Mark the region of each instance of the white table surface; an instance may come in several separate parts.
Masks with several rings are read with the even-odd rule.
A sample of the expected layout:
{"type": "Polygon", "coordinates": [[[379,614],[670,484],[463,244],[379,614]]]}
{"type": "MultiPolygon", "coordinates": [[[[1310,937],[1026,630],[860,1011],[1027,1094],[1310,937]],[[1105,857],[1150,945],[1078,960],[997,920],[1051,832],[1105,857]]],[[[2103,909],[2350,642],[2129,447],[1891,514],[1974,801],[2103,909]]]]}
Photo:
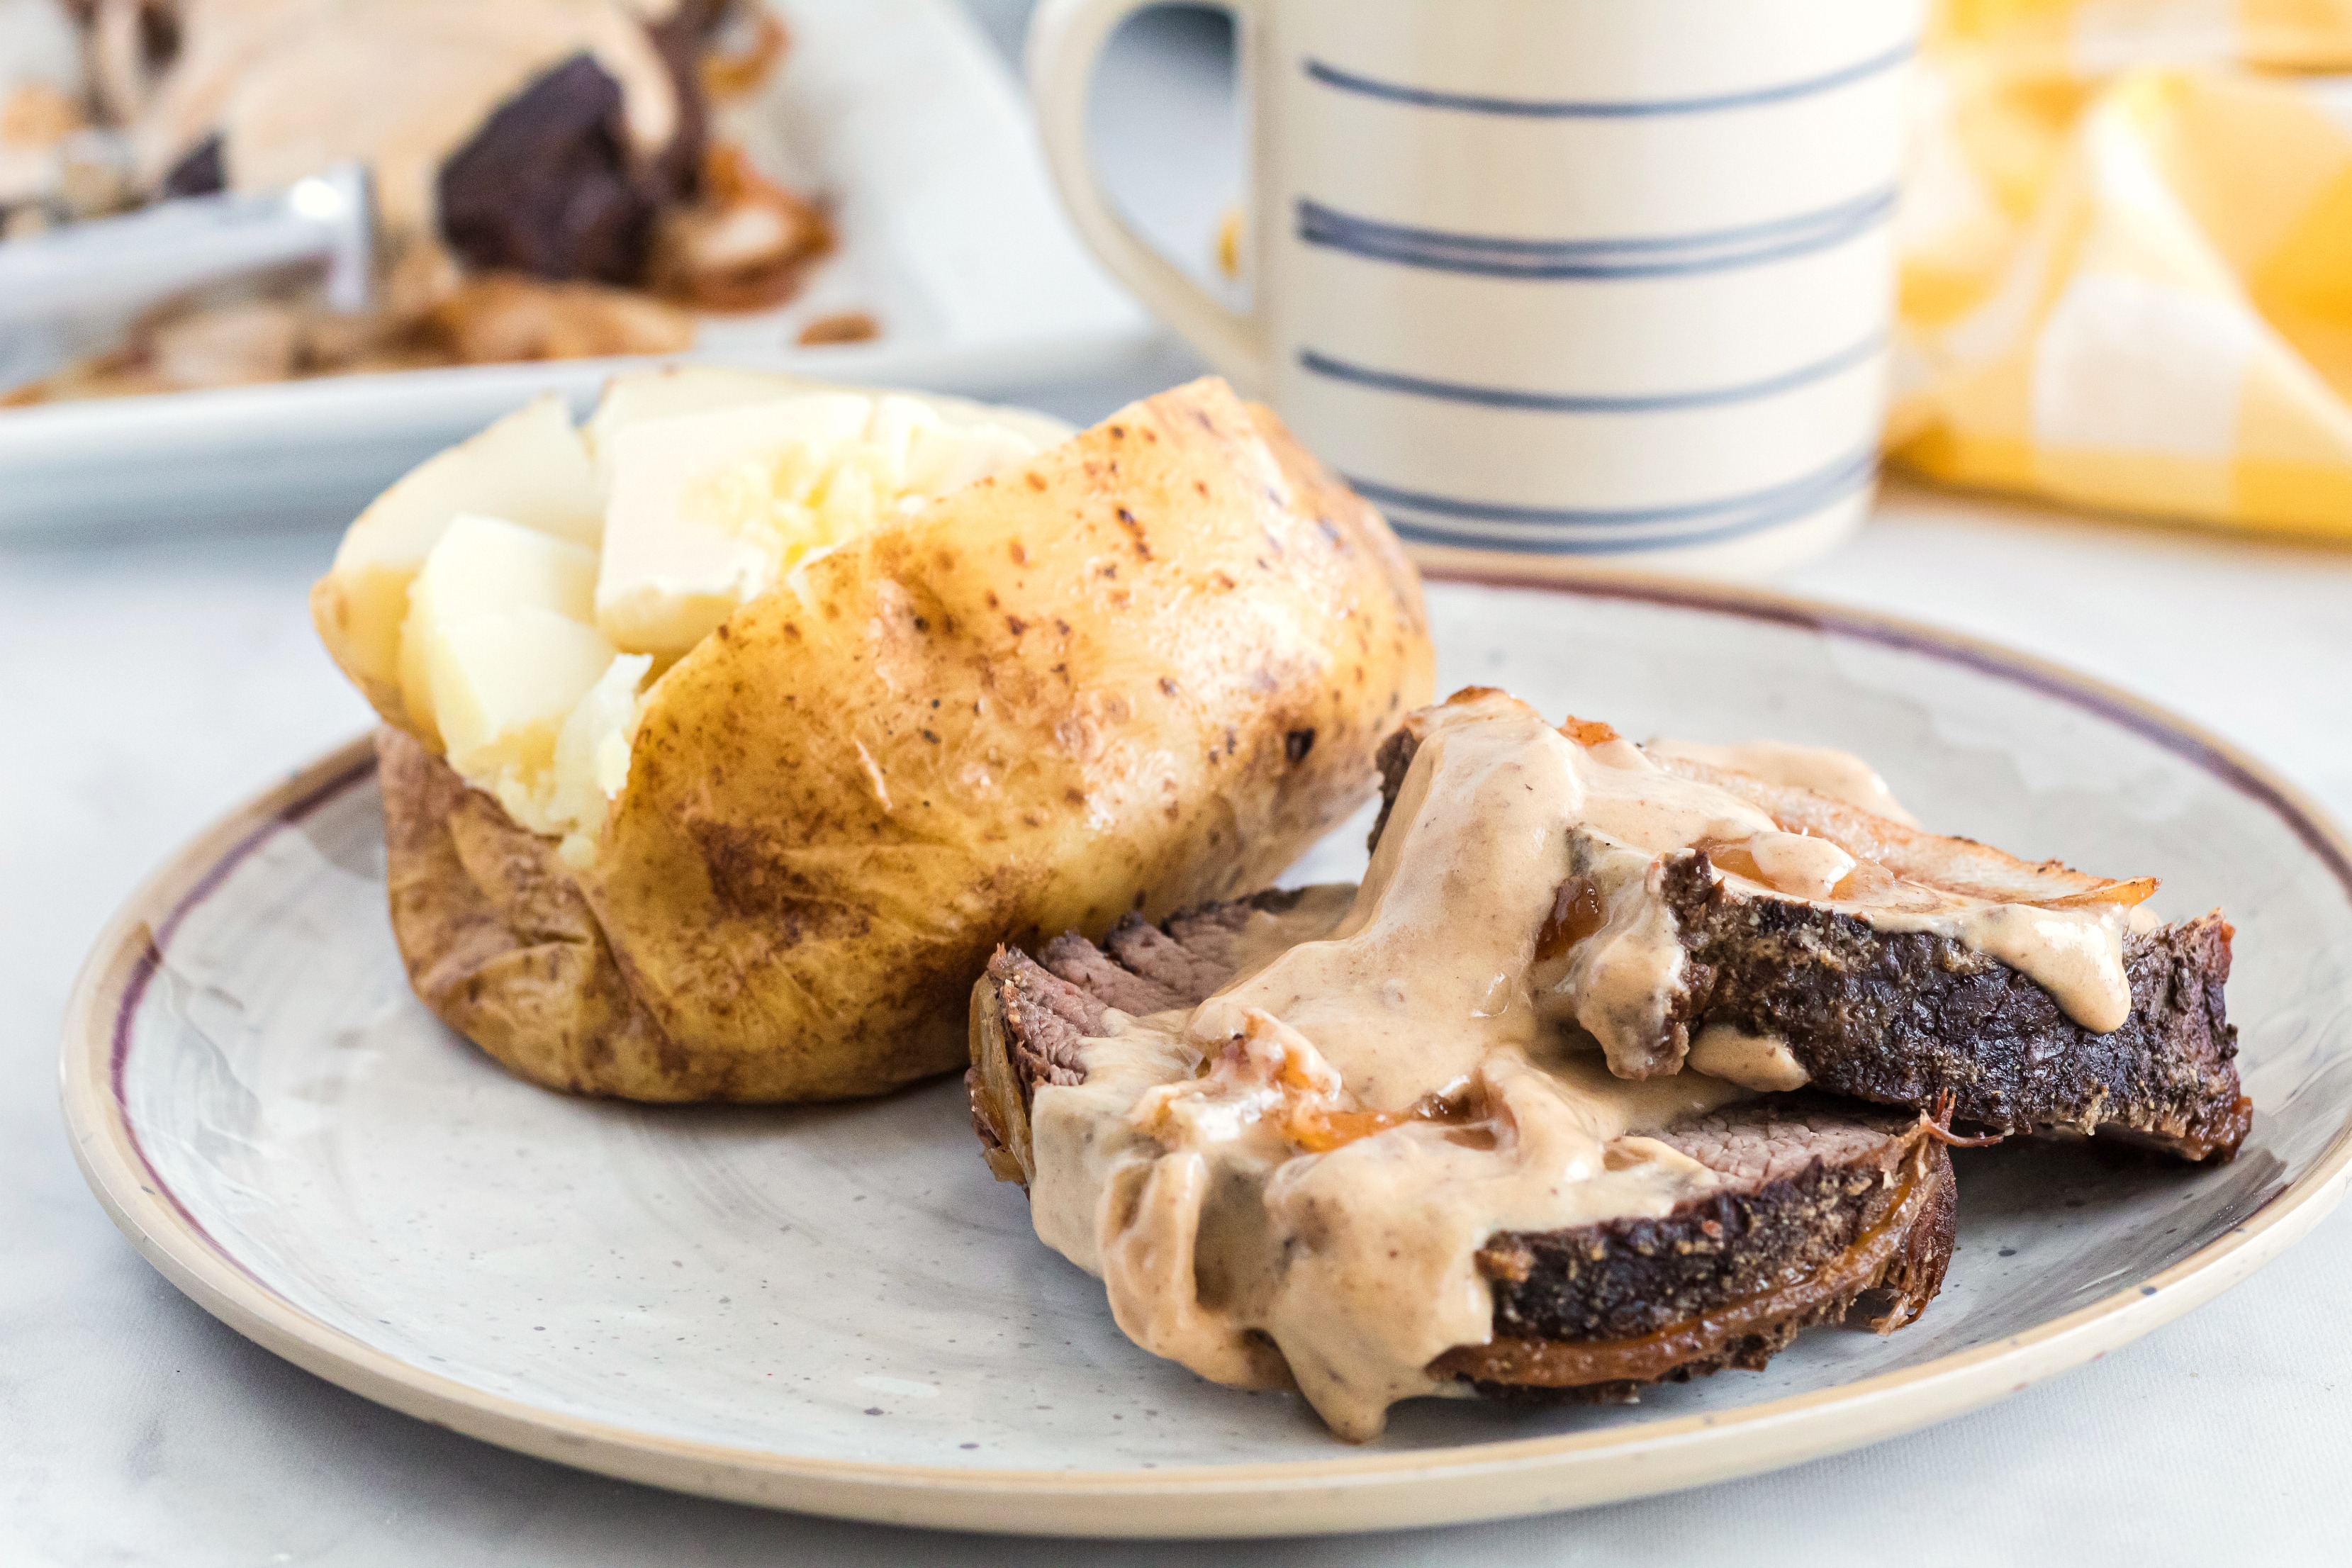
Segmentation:
{"type": "MultiPolygon", "coordinates": [[[[332,551],[334,525],[257,536],[142,534],[0,545],[0,689],[10,736],[0,747],[0,1564],[361,1565],[1128,1563],[1890,1563],[2262,1562],[2273,1565],[2351,1561],[2352,1217],[2335,1215],[2295,1250],[2223,1299],[2127,1350],[1946,1426],[1774,1475],[1660,1500],[1483,1528],[1251,1546],[1012,1542],[836,1523],[676,1497],[517,1457],[376,1407],[278,1361],[216,1323],[142,1264],[101,1213],[75,1170],[57,1111],[54,1058],[65,994],[87,943],[143,872],[219,812],[368,722],[311,637],[303,595],[332,551]]],[[[1896,488],[1858,540],[1781,585],[1976,632],[2067,662],[2179,709],[2267,759],[2346,818],[2352,809],[2352,552],[2079,520],[1896,488]]],[[[1174,353],[1133,384],[1056,388],[1030,400],[1084,420],[1191,372],[1174,353]]]]}

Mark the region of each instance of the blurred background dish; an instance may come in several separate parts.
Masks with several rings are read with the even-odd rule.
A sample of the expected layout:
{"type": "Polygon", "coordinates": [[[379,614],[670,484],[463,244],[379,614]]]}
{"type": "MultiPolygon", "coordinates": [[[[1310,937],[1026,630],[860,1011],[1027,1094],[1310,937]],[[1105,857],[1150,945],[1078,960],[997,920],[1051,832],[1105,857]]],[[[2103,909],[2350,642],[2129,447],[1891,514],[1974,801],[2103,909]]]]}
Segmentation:
{"type": "Polygon", "coordinates": [[[616,0],[537,0],[520,8],[368,3],[312,15],[317,0],[257,0],[121,12],[162,37],[108,88],[102,44],[127,25],[101,4],[79,33],[52,0],[5,0],[0,42],[0,126],[73,127],[0,159],[0,197],[19,237],[166,188],[275,187],[352,154],[373,164],[383,223],[380,310],[352,318],[323,310],[308,278],[249,279],[136,315],[16,334],[16,409],[0,410],[0,528],[117,521],[164,510],[184,521],[346,512],[418,457],[547,389],[585,401],[623,356],[691,354],[829,376],[979,391],[1115,369],[1149,347],[1153,329],[1074,243],[1046,186],[1015,88],[979,26],[951,0],[803,0],[642,16],[616,0]],[[691,18],[688,70],[656,46],[691,18]],[[346,11],[386,35],[380,47],[355,47],[346,11]],[[89,127],[100,112],[116,116],[119,134],[89,127]],[[304,25],[331,42],[301,47],[304,25]]]}
{"type": "Polygon", "coordinates": [[[177,390],[349,371],[685,349],[694,340],[693,309],[751,310],[783,303],[832,242],[828,225],[812,196],[760,173],[742,141],[761,94],[790,53],[783,17],[757,0],[509,0],[491,7],[451,0],[16,0],[11,17],[53,37],[60,20],[79,33],[80,81],[20,80],[7,100],[21,133],[16,178],[0,192],[0,218],[17,248],[43,247],[48,229],[142,204],[278,190],[347,161],[371,172],[377,219],[379,297],[367,312],[327,309],[307,278],[267,270],[159,303],[103,352],[15,389],[13,401],[177,390]]]}

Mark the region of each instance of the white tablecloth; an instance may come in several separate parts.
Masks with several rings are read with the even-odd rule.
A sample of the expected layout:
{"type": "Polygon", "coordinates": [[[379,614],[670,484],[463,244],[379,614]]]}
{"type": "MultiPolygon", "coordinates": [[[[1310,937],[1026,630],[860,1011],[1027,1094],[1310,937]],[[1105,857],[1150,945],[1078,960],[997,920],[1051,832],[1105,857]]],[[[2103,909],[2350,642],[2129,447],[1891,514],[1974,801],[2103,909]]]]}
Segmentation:
{"type": "MultiPolygon", "coordinates": [[[[2352,1527],[2339,1518],[2352,1474],[2352,1220],[2339,1215],[2249,1284],[2143,1342],[1969,1417],[1857,1454],[1703,1491],[1588,1512],[1449,1531],[1236,1547],[991,1542],[840,1524],[674,1497],[514,1456],[373,1406],[280,1363],[211,1320],[140,1261],[84,1190],[56,1110],[54,1053],[66,990],[88,942],[143,872],[213,816],[368,721],[312,638],[303,598],[335,538],[326,525],[278,535],[0,543],[0,1564],[575,1565],[1055,1562],[1341,1563],[2338,1563],[2352,1559],[2352,1527]]],[[[2176,706],[2269,760],[2347,816],[2352,808],[2352,554],[2080,521],[1898,489],[1855,543],[1783,585],[2006,639],[2176,706]]],[[[1065,388],[1034,401],[1085,419],[1190,371],[1173,354],[1150,384],[1065,388]]],[[[1194,209],[1173,230],[1202,232],[1194,209]]]]}

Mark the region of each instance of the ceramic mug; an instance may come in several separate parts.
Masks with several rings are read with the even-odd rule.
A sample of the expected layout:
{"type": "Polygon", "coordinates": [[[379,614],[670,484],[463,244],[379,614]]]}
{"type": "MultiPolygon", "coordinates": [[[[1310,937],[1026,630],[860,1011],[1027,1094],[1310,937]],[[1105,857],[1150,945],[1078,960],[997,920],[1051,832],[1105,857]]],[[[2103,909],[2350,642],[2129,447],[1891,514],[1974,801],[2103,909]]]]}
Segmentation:
{"type": "Polygon", "coordinates": [[[1301,437],[1428,552],[1509,551],[1716,573],[1765,571],[1822,549],[1857,523],[1870,502],[1883,411],[1894,275],[1891,236],[1907,63],[1922,23],[1923,0],[1223,0],[1236,20],[1253,153],[1243,273],[1253,303],[1234,310],[1139,237],[1097,180],[1086,139],[1089,81],[1109,36],[1152,0],[1045,0],[1031,26],[1030,72],[1045,151],[1076,227],[1108,267],[1226,375],[1273,403],[1301,437]]]}

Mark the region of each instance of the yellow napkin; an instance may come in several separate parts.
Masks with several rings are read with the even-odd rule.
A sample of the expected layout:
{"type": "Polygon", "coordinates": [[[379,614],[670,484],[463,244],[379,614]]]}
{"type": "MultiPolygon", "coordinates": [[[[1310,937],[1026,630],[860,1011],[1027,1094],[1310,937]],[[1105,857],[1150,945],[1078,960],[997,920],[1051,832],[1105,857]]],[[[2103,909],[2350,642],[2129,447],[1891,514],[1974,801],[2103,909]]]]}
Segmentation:
{"type": "Polygon", "coordinates": [[[1922,54],[1898,240],[1904,263],[1889,455],[1935,479],[2044,494],[2079,505],[2352,537],[2352,79],[2316,74],[2352,70],[2352,0],[1939,0],[1922,54]]]}

